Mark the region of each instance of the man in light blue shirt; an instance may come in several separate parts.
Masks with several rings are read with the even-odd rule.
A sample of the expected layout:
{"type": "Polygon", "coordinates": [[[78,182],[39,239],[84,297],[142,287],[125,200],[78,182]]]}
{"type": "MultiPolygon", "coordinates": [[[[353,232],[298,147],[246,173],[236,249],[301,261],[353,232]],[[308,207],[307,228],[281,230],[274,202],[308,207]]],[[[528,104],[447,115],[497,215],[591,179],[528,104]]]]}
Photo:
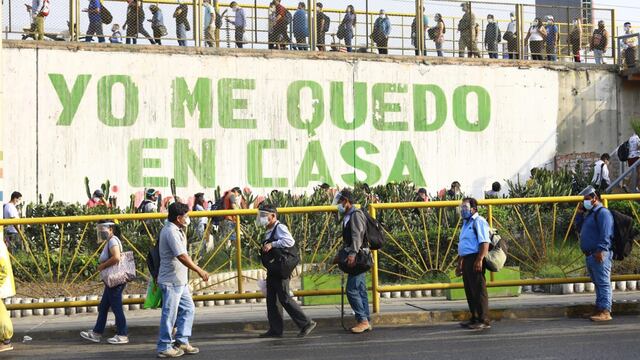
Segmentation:
{"type": "Polygon", "coordinates": [[[306,43],[309,32],[307,18],[306,6],[304,2],[299,2],[298,7],[296,11],[293,16],[292,25],[292,30],[297,44],[294,49],[306,51],[307,49],[306,43]]]}
{"type": "Polygon", "coordinates": [[[244,9],[240,8],[236,1],[232,1],[230,4],[231,9],[235,14],[235,19],[230,21],[227,17],[226,20],[227,21],[235,26],[235,40],[237,48],[243,48],[244,39],[244,34],[246,26],[246,19],[244,9]]]}
{"type": "Polygon", "coordinates": [[[576,224],[580,229],[580,246],[585,256],[586,266],[596,290],[596,312],[589,318],[595,322],[611,321],[612,294],[611,283],[612,253],[611,248],[614,231],[614,222],[612,214],[609,210],[603,207],[600,201],[600,195],[593,186],[589,186],[579,194],[584,196],[580,215],[576,217],[576,224]]]}
{"type": "Polygon", "coordinates": [[[215,47],[215,29],[216,31],[215,24],[216,14],[214,6],[211,4],[211,0],[203,0],[204,13],[204,17],[203,21],[205,38],[206,45],[210,47],[215,47]]]}
{"type": "Polygon", "coordinates": [[[471,320],[459,324],[463,327],[473,330],[484,330],[490,328],[488,297],[486,285],[484,259],[489,250],[490,237],[488,222],[477,213],[478,201],[473,198],[464,198],[460,207],[461,215],[463,220],[458,247],[458,266],[456,270],[456,275],[462,275],[467,300],[471,315],[471,320]]]}
{"type": "MultiPolygon", "coordinates": [[[[259,336],[264,337],[282,337],[284,328],[282,313],[282,307],[286,310],[290,317],[300,330],[297,337],[303,337],[307,335],[318,325],[306,315],[304,313],[301,308],[292,298],[289,292],[289,278],[282,278],[281,275],[268,271],[266,283],[267,291],[266,297],[267,303],[267,313],[269,324],[269,330],[259,336]]],[[[266,254],[277,249],[287,249],[290,251],[297,251],[294,240],[286,225],[280,223],[277,219],[277,209],[270,205],[261,205],[258,219],[259,225],[267,229],[263,243],[262,251],[266,254]]]]}

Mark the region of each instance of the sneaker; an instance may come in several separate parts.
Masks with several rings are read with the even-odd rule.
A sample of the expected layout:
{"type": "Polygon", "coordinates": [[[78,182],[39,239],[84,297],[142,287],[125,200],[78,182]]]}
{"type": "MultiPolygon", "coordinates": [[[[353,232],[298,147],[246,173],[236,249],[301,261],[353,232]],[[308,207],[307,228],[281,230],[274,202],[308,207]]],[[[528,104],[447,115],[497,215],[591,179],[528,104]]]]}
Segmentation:
{"type": "Polygon", "coordinates": [[[177,348],[181,350],[187,355],[191,355],[198,354],[200,349],[189,344],[183,344],[179,342],[176,341],[175,346],[177,348]]]}
{"type": "Polygon", "coordinates": [[[590,320],[596,322],[604,322],[612,320],[612,318],[610,313],[608,310],[604,310],[597,314],[590,317],[590,320]]]}
{"type": "Polygon", "coordinates": [[[475,319],[474,320],[464,321],[459,323],[459,325],[463,328],[470,328],[470,326],[474,325],[478,322],[475,319]]]}
{"type": "Polygon", "coordinates": [[[80,334],[80,336],[84,339],[97,343],[99,343],[101,340],[101,334],[94,333],[92,330],[88,330],[86,331],[82,331],[80,334]]]}
{"type": "Polygon", "coordinates": [[[283,334],[279,334],[271,330],[268,331],[259,335],[259,337],[264,338],[282,338],[283,334]]]}
{"type": "Polygon", "coordinates": [[[468,329],[475,331],[480,331],[487,330],[491,328],[491,325],[481,322],[479,322],[468,326],[468,329]]]}
{"type": "Polygon", "coordinates": [[[117,335],[113,337],[108,339],[107,342],[110,344],[118,345],[119,344],[128,344],[129,342],[128,336],[125,336],[117,335]]]}
{"type": "Polygon", "coordinates": [[[157,357],[160,358],[175,358],[180,357],[184,355],[184,351],[182,349],[174,348],[176,347],[171,347],[170,349],[160,352],[157,353],[157,357]]]}
{"type": "Polygon", "coordinates": [[[10,343],[0,343],[0,352],[3,352],[13,350],[13,348],[12,343],[8,342],[10,343]]]}
{"type": "Polygon", "coordinates": [[[359,334],[368,331],[370,331],[370,325],[368,321],[364,321],[359,323],[355,326],[356,327],[351,328],[351,332],[355,334],[359,334]]]}
{"type": "Polygon", "coordinates": [[[304,337],[308,335],[310,333],[316,328],[317,324],[315,321],[311,320],[305,327],[301,329],[297,336],[300,337],[304,337]]]}

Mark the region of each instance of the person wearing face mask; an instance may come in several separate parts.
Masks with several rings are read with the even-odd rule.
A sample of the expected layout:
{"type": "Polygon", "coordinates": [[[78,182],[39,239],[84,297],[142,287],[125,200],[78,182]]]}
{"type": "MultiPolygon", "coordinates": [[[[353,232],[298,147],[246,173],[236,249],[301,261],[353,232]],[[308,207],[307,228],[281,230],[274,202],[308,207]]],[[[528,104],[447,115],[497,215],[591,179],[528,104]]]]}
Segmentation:
{"type": "Polygon", "coordinates": [[[230,20],[227,16],[226,21],[235,26],[235,40],[237,48],[243,48],[244,36],[246,25],[246,19],[244,9],[239,6],[235,0],[230,3],[231,10],[236,14],[234,20],[230,20]]]}
{"type": "Polygon", "coordinates": [[[542,54],[543,50],[544,39],[546,38],[547,34],[546,30],[541,21],[540,18],[535,18],[524,41],[525,45],[528,41],[530,50],[531,60],[542,60],[544,59],[542,54]]]}
{"type": "MultiPolygon", "coordinates": [[[[348,254],[346,266],[352,268],[356,267],[356,257],[361,258],[360,251],[365,256],[371,257],[371,253],[364,239],[366,228],[366,217],[362,210],[355,207],[353,194],[350,189],[342,189],[334,198],[333,204],[337,205],[339,214],[342,216],[343,251],[348,254]]],[[[357,334],[372,330],[366,284],[366,271],[356,275],[349,272],[346,285],[346,292],[347,298],[356,318],[357,324],[350,329],[352,333],[357,334]]],[[[334,259],[334,263],[338,263],[338,259],[334,259]]]]}
{"type": "Polygon", "coordinates": [[[518,49],[517,32],[517,21],[514,13],[510,13],[510,21],[507,27],[507,29],[503,37],[503,39],[507,41],[507,46],[509,57],[509,59],[519,59],[518,49]]]}
{"type": "Polygon", "coordinates": [[[379,13],[379,17],[375,21],[373,30],[370,36],[376,45],[378,49],[379,54],[388,54],[388,41],[391,29],[391,25],[390,21],[388,17],[382,8],[379,13]]]}
{"type": "Polygon", "coordinates": [[[546,22],[545,29],[547,34],[545,43],[546,49],[547,61],[557,61],[557,52],[556,47],[559,41],[559,30],[558,26],[554,22],[554,17],[550,15],[546,17],[546,22]]]}
{"type": "Polygon", "coordinates": [[[580,231],[580,247],[585,256],[587,270],[591,279],[595,286],[596,297],[595,310],[590,318],[591,322],[611,321],[612,292],[611,283],[612,253],[611,248],[614,231],[614,221],[611,212],[601,205],[600,194],[593,186],[589,186],[580,193],[584,198],[579,208],[579,214],[576,218],[576,225],[580,231]]]}
{"type": "Polygon", "coordinates": [[[203,281],[207,281],[209,277],[208,273],[193,262],[187,251],[187,240],[185,231],[191,222],[188,213],[189,207],[185,203],[175,202],[168,207],[168,220],[160,233],[159,240],[160,265],[157,282],[162,292],[162,307],[159,336],[157,344],[157,357],[162,358],[169,358],[178,357],[187,354],[197,354],[200,350],[189,343],[192,332],[192,328],[195,312],[195,308],[188,282],[188,271],[191,270],[198,274],[203,281]],[[175,338],[172,332],[175,327],[175,338]]]}
{"type": "Polygon", "coordinates": [[[478,214],[478,201],[473,198],[464,198],[460,207],[461,216],[463,220],[458,245],[458,264],[456,270],[456,276],[462,276],[467,300],[471,316],[470,320],[460,323],[461,327],[473,330],[484,330],[490,328],[488,297],[486,285],[484,257],[488,254],[490,241],[489,224],[483,217],[478,214]]]}
{"type": "MultiPolygon", "coordinates": [[[[4,241],[11,254],[15,254],[19,250],[24,248],[19,233],[20,225],[10,225],[4,227],[4,241]]],[[[12,192],[10,201],[3,206],[3,219],[16,219],[20,217],[20,214],[17,208],[19,207],[22,202],[22,194],[17,191],[12,192]]]]}
{"type": "Polygon", "coordinates": [[[476,18],[474,13],[472,12],[470,3],[462,3],[461,6],[464,14],[458,24],[458,31],[460,32],[459,47],[459,57],[464,57],[465,50],[469,57],[480,55],[477,47],[477,43],[475,39],[477,39],[476,18]]]}
{"type": "Polygon", "coordinates": [[[575,18],[571,26],[568,38],[568,44],[571,52],[574,58],[574,62],[579,63],[581,62],[581,56],[580,56],[582,37],[582,23],[580,18],[575,18]]]}
{"type": "Polygon", "coordinates": [[[498,44],[501,39],[501,33],[498,24],[495,23],[494,17],[491,13],[487,17],[487,25],[485,31],[485,37],[484,39],[485,47],[489,54],[489,58],[498,59],[498,44]]]}
{"type": "Polygon", "coordinates": [[[598,23],[598,27],[594,30],[592,36],[590,40],[590,49],[594,52],[594,56],[596,64],[604,64],[603,58],[603,54],[607,51],[609,36],[608,32],[605,27],[605,22],[601,19],[598,23]]]}
{"type": "MultiPolygon", "coordinates": [[[[637,46],[635,37],[624,38],[622,45],[622,49],[624,54],[624,63],[626,67],[635,67],[636,57],[636,46],[637,46]]],[[[630,35],[635,33],[632,28],[630,22],[624,22],[624,35],[630,35]]]]}
{"type": "MultiPolygon", "coordinates": [[[[282,313],[283,307],[299,329],[298,337],[304,337],[310,333],[316,327],[317,323],[305,315],[298,303],[292,298],[289,292],[289,285],[290,277],[283,278],[283,275],[272,270],[268,269],[267,274],[266,285],[267,291],[266,296],[269,327],[268,331],[260,335],[260,337],[273,337],[277,338],[282,337],[284,328],[282,313]]],[[[295,242],[286,225],[279,222],[277,218],[277,209],[269,204],[264,204],[260,206],[258,216],[258,224],[266,229],[265,237],[263,242],[261,251],[265,254],[274,253],[284,254],[285,251],[293,252],[296,256],[298,251],[295,246],[295,242]]],[[[275,261],[282,260],[282,258],[274,257],[275,261]]]]}
{"type": "MultiPolygon", "coordinates": [[[[111,344],[125,344],[129,343],[127,326],[122,303],[122,296],[126,283],[110,288],[105,284],[104,292],[98,310],[98,317],[95,325],[92,330],[82,331],[80,334],[83,339],[98,343],[101,341],[101,337],[105,329],[109,308],[114,313],[117,333],[114,337],[108,339],[107,342],[111,344]]],[[[120,240],[120,229],[113,221],[100,221],[97,226],[97,238],[100,243],[107,241],[99,258],[99,265],[97,270],[101,271],[109,267],[116,265],[120,260],[123,251],[122,244],[120,240]]]]}

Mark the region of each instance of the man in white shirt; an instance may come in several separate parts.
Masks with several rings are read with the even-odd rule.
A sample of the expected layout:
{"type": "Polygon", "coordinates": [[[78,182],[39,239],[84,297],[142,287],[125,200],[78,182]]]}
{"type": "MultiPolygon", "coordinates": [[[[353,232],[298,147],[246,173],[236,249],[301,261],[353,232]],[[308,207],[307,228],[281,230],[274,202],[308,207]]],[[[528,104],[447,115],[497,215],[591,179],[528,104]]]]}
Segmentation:
{"type": "MultiPolygon", "coordinates": [[[[628,166],[631,167],[634,163],[640,159],[640,137],[635,133],[628,139],[629,147],[629,155],[627,161],[628,166]]],[[[633,185],[632,189],[633,193],[638,191],[638,179],[640,179],[640,166],[638,166],[632,178],[631,183],[633,185]]]]}
{"type": "Polygon", "coordinates": [[[594,173],[591,182],[595,189],[599,189],[602,193],[610,185],[611,181],[609,175],[608,165],[610,161],[610,156],[607,152],[601,155],[600,159],[594,163],[594,173]]]}
{"type": "MultiPolygon", "coordinates": [[[[21,240],[19,234],[18,227],[13,225],[9,225],[4,228],[4,237],[6,245],[10,252],[15,254],[15,251],[22,248],[21,240]]],[[[22,198],[22,193],[15,191],[11,195],[10,202],[6,203],[3,208],[3,219],[16,219],[20,217],[17,207],[21,204],[22,198]]]]}

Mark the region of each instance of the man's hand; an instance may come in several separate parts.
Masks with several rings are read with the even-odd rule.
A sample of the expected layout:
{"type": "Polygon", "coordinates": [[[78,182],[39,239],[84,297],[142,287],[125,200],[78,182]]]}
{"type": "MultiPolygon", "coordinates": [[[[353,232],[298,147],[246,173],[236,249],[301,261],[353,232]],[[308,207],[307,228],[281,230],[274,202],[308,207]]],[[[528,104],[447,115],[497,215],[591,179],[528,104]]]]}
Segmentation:
{"type": "Polygon", "coordinates": [[[265,253],[269,252],[273,247],[272,243],[267,243],[262,247],[262,251],[265,253]]]}
{"type": "Polygon", "coordinates": [[[464,261],[461,257],[456,268],[455,275],[457,276],[461,276],[463,272],[463,261],[464,261]]]}
{"type": "Polygon", "coordinates": [[[604,255],[603,251],[600,251],[593,254],[594,259],[599,263],[602,263],[604,260],[604,255]]]}
{"type": "Polygon", "coordinates": [[[354,267],[356,262],[355,257],[354,255],[349,255],[347,259],[347,266],[350,267],[354,267]]]}
{"type": "Polygon", "coordinates": [[[482,272],[483,268],[483,259],[481,258],[477,258],[474,263],[474,271],[478,272],[482,272]]]}
{"type": "Polygon", "coordinates": [[[200,270],[198,273],[198,274],[202,280],[206,282],[209,278],[209,274],[205,271],[201,269],[200,270]]]}

